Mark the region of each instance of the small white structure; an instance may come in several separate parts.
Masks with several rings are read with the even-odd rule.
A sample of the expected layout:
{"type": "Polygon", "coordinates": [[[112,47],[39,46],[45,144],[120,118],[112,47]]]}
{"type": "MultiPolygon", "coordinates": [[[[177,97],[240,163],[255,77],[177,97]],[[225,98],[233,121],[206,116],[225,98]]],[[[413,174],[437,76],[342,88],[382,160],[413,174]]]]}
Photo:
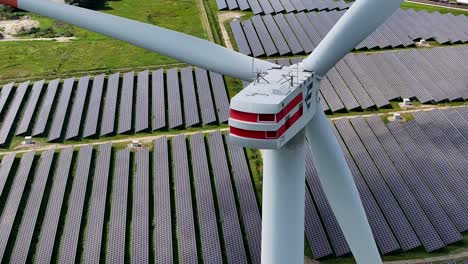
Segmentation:
{"type": "Polygon", "coordinates": [[[410,99],[406,98],[404,99],[403,100],[403,105],[406,106],[411,106],[412,104],[410,99]]]}
{"type": "Polygon", "coordinates": [[[131,147],[136,148],[142,147],[141,146],[141,145],[138,140],[132,140],[131,145],[131,147]]]}
{"type": "Polygon", "coordinates": [[[25,139],[24,144],[27,145],[32,145],[36,143],[33,141],[31,136],[26,136],[25,139]]]}
{"type": "Polygon", "coordinates": [[[404,120],[400,113],[394,113],[393,117],[395,121],[403,121],[404,120]]]}
{"type": "Polygon", "coordinates": [[[425,39],[421,39],[419,42],[419,45],[424,46],[428,46],[429,45],[427,41],[425,39]]]}

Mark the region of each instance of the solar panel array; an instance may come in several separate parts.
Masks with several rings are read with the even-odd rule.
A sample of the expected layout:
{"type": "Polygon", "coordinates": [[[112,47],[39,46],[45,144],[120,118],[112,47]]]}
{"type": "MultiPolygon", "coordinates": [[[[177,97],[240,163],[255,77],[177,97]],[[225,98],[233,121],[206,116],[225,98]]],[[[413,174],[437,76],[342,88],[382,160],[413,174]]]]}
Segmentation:
{"type": "MultiPolygon", "coordinates": [[[[73,160],[73,148],[63,149],[53,163],[55,150],[44,151],[35,163],[35,152],[24,153],[15,167],[15,154],[4,155],[0,167],[0,185],[5,204],[0,216],[0,223],[3,234],[10,234],[15,222],[19,225],[18,234],[12,239],[7,235],[0,239],[1,259],[18,263],[49,262],[53,256],[84,262],[148,262],[148,257],[154,257],[155,262],[170,263],[197,263],[201,257],[206,262],[225,262],[244,263],[249,259],[254,263],[260,263],[261,217],[259,203],[244,150],[227,142],[225,136],[219,131],[208,134],[180,135],[173,138],[160,137],[153,142],[153,151],[145,147],[135,150],[125,149],[114,152],[110,143],[100,145],[94,152],[91,146],[81,147],[73,160]],[[13,181],[6,191],[3,187],[7,180],[13,181]],[[19,210],[20,201],[25,201],[25,210],[19,210]],[[44,220],[39,222],[38,215],[44,215],[44,220]],[[58,228],[63,223],[63,230],[58,228]]],[[[421,247],[430,252],[462,240],[462,233],[468,230],[467,176],[468,160],[468,107],[412,112],[413,119],[407,122],[384,122],[380,116],[361,117],[331,121],[353,175],[379,249],[384,254],[421,247]]],[[[307,149],[306,162],[305,235],[308,240],[313,257],[317,259],[334,255],[339,256],[349,254],[350,250],[322,189],[312,158],[313,154],[307,149]]]]}
{"type": "Polygon", "coordinates": [[[162,70],[138,72],[136,79],[133,72],[125,73],[122,78],[118,72],[109,76],[99,75],[91,79],[87,76],[78,79],[70,78],[61,83],[59,79],[53,80],[44,85],[45,81],[38,81],[31,85],[27,81],[15,87],[13,83],[5,85],[0,90],[0,146],[7,147],[13,136],[28,136],[47,137],[49,142],[69,140],[79,140],[83,138],[93,138],[110,135],[134,133],[202,126],[218,123],[226,123],[229,117],[229,99],[223,75],[197,68],[187,67],[180,70],[176,68],[166,71],[162,70]]]}
{"type": "MultiPolygon", "coordinates": [[[[346,11],[332,11],[328,12],[305,12],[270,15],[257,15],[249,19],[242,21],[235,20],[230,22],[235,41],[240,52],[249,55],[256,57],[272,56],[294,54],[308,54],[315,48],[344,13],[346,11]]],[[[400,9],[381,26],[366,39],[356,46],[356,50],[392,48],[414,46],[419,39],[433,40],[440,44],[468,43],[468,18],[464,15],[455,16],[451,14],[429,13],[425,11],[404,10],[400,9]]]]}
{"type": "MultiPolygon", "coordinates": [[[[378,53],[358,54],[349,54],[327,73],[321,84],[321,91],[322,103],[325,109],[334,112],[347,110],[348,111],[388,106],[392,100],[401,100],[405,98],[415,99],[423,103],[468,100],[468,79],[466,75],[467,66],[465,62],[468,58],[468,48],[461,46],[460,47],[391,51],[378,53]]],[[[280,59],[275,62],[288,66],[299,60],[280,59]]]]}
{"type": "Polygon", "coordinates": [[[339,10],[347,9],[350,6],[345,1],[339,0],[338,1],[332,0],[236,0],[216,0],[218,10],[235,10],[239,9],[243,11],[250,10],[255,14],[287,13],[293,12],[308,11],[339,10]]]}

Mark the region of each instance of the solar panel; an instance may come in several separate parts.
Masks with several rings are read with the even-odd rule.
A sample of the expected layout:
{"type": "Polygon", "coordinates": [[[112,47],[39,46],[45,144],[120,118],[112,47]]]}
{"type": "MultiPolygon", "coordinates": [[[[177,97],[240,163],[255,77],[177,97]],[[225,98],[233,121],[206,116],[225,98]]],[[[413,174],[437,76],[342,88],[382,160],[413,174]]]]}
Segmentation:
{"type": "Polygon", "coordinates": [[[44,85],[44,80],[41,81],[37,82],[35,82],[33,86],[31,93],[27,102],[20,122],[17,128],[16,127],[16,131],[15,135],[20,135],[25,133],[28,131],[32,117],[35,112],[36,107],[37,103],[42,91],[43,83],[44,85]]]}
{"type": "Polygon", "coordinates": [[[295,11],[295,8],[290,0],[279,0],[284,7],[286,12],[288,13],[291,12],[295,11]]]}
{"type": "Polygon", "coordinates": [[[348,88],[348,87],[338,72],[335,67],[334,67],[329,70],[329,71],[326,76],[343,103],[345,107],[348,111],[355,109],[359,107],[359,104],[353,95],[348,88]]]}
{"type": "Polygon", "coordinates": [[[254,14],[259,14],[263,12],[263,11],[260,5],[257,0],[248,0],[249,6],[250,4],[251,9],[254,14]]]}
{"type": "Polygon", "coordinates": [[[236,0],[226,0],[227,6],[228,4],[228,9],[231,10],[237,9],[238,7],[238,5],[236,0]]]}
{"type": "Polygon", "coordinates": [[[434,194],[459,232],[463,231],[466,227],[465,220],[463,220],[465,214],[464,210],[454,196],[445,185],[440,177],[430,168],[432,166],[426,158],[427,156],[425,151],[423,151],[423,147],[414,141],[400,123],[396,122],[391,122],[386,125],[397,141],[398,141],[405,152],[410,159],[416,169],[426,182],[428,186],[434,194]]]}
{"type": "Polygon", "coordinates": [[[199,117],[199,113],[197,105],[197,99],[195,91],[195,87],[192,68],[191,66],[181,69],[182,92],[184,104],[184,111],[185,127],[190,127],[196,125],[200,123],[199,117]]]}
{"type": "Polygon", "coordinates": [[[134,87],[134,72],[129,72],[124,74],[122,84],[122,90],[120,100],[118,122],[117,134],[127,133],[132,130],[132,118],[134,87]]]}
{"type": "Polygon", "coordinates": [[[131,263],[149,263],[149,242],[150,240],[149,235],[150,231],[149,214],[149,150],[146,148],[142,148],[135,152],[135,174],[132,186],[133,186],[132,225],[131,236],[131,263]]]}
{"type": "Polygon", "coordinates": [[[406,156],[403,148],[392,135],[379,116],[374,115],[366,119],[368,124],[397,169],[416,198],[434,227],[445,244],[450,244],[460,240],[461,236],[439,203],[436,197],[425,183],[423,177],[412,163],[410,157],[406,156]]]}
{"type": "Polygon", "coordinates": [[[439,102],[447,100],[447,96],[443,93],[431,79],[427,74],[412,58],[408,57],[407,53],[396,52],[395,54],[404,65],[409,72],[421,83],[424,88],[433,98],[435,102],[439,102]]]}
{"type": "Polygon", "coordinates": [[[4,259],[6,248],[7,250],[7,244],[12,232],[14,222],[17,217],[19,206],[23,196],[26,183],[29,176],[33,161],[36,153],[32,151],[27,153],[22,156],[17,172],[12,183],[9,195],[5,203],[0,220],[0,230],[2,230],[2,234],[0,237],[0,259],[4,259]]]}
{"type": "Polygon", "coordinates": [[[363,118],[359,117],[360,118],[351,118],[350,121],[361,140],[389,188],[392,192],[411,225],[427,252],[430,252],[441,248],[445,246],[434,228],[406,183],[395,166],[390,159],[374,134],[363,118]]]}
{"type": "Polygon", "coordinates": [[[304,52],[309,53],[313,51],[315,47],[314,46],[314,45],[306,33],[297,19],[294,13],[289,13],[284,16],[297,38],[304,50],[304,52]]]}
{"type": "Polygon", "coordinates": [[[68,121],[68,127],[66,132],[65,139],[69,139],[73,138],[78,137],[79,132],[82,121],[82,116],[87,95],[89,82],[89,76],[80,78],[76,94],[68,121]]]}
{"type": "Polygon", "coordinates": [[[65,202],[64,198],[66,190],[67,182],[69,178],[73,154],[73,147],[69,147],[61,151],[58,158],[58,164],[56,168],[49,197],[46,211],[44,216],[43,223],[38,240],[34,257],[34,261],[38,263],[50,263],[52,258],[54,245],[58,245],[59,238],[57,234],[58,230],[59,222],[61,215],[63,203],[65,202]]]}
{"type": "Polygon", "coordinates": [[[206,70],[199,68],[195,68],[196,89],[199,101],[202,123],[204,125],[216,122],[216,118],[215,109],[212,96],[211,94],[210,85],[208,78],[208,74],[206,70]]]}
{"type": "Polygon", "coordinates": [[[262,16],[263,22],[264,20],[265,25],[271,36],[273,41],[277,48],[280,55],[290,54],[291,50],[289,47],[280,30],[276,24],[272,16],[270,15],[265,15],[267,16],[262,16]]]}
{"type": "Polygon", "coordinates": [[[357,165],[361,171],[363,176],[372,192],[373,192],[377,202],[380,206],[395,235],[399,242],[402,249],[407,250],[420,246],[421,244],[409,222],[391,191],[385,183],[380,172],[373,162],[371,157],[368,153],[354,130],[348,120],[342,119],[334,122],[350,152],[355,159],[357,165]]]}
{"type": "Polygon", "coordinates": [[[146,69],[146,71],[140,72],[139,71],[137,79],[136,104],[135,128],[135,132],[141,132],[149,129],[149,73],[146,69]]]}
{"type": "MultiPolygon", "coordinates": [[[[323,251],[326,252],[327,244],[328,247],[333,246],[335,255],[340,256],[350,253],[350,249],[339,226],[337,221],[323,190],[314,165],[312,159],[312,155],[310,148],[306,148],[306,182],[310,189],[311,197],[314,200],[321,217],[322,222],[330,240],[330,244],[326,243],[320,243],[321,246],[324,247],[323,251]]],[[[320,237],[316,235],[315,239],[319,239],[320,237]]],[[[313,209],[313,203],[309,206],[313,209]]],[[[315,230],[320,230],[320,228],[315,228],[315,230]]],[[[307,195],[307,189],[306,191],[306,197],[307,195]]]]}
{"type": "Polygon", "coordinates": [[[406,89],[410,91],[409,93],[415,95],[419,102],[425,103],[435,100],[427,91],[422,85],[405,67],[402,61],[397,58],[393,52],[388,53],[382,53],[382,57],[387,60],[387,62],[396,72],[400,79],[403,83],[406,89]]]}
{"type": "Polygon", "coordinates": [[[321,224],[320,219],[317,212],[310,194],[306,188],[305,195],[305,233],[311,249],[314,259],[319,259],[327,256],[332,254],[332,250],[327,240],[326,234],[321,224]]]}
{"type": "Polygon", "coordinates": [[[110,212],[110,221],[108,230],[109,236],[107,248],[107,254],[106,261],[108,264],[115,263],[125,263],[125,257],[126,247],[125,245],[127,229],[126,228],[128,194],[129,173],[130,171],[130,151],[129,148],[117,151],[114,166],[115,171],[113,179],[111,207],[110,212]]]}
{"type": "Polygon", "coordinates": [[[153,192],[154,198],[154,205],[155,225],[153,234],[155,243],[155,262],[166,263],[172,263],[173,259],[172,239],[171,200],[170,190],[169,161],[167,137],[160,137],[154,141],[154,147],[153,160],[154,164],[153,168],[154,180],[154,188],[153,192]]]}
{"type": "Polygon", "coordinates": [[[441,111],[437,110],[433,110],[428,112],[431,118],[436,125],[435,126],[443,132],[445,136],[453,142],[460,151],[466,155],[468,152],[468,139],[464,138],[464,137],[457,128],[453,126],[451,122],[447,119],[441,111]]]}
{"type": "Polygon", "coordinates": [[[244,11],[250,9],[250,7],[247,1],[248,0],[237,0],[238,4],[240,10],[244,11]]]}
{"type": "Polygon", "coordinates": [[[292,53],[295,54],[303,53],[305,51],[304,50],[297,38],[294,34],[291,28],[287,22],[283,14],[278,14],[273,17],[275,21],[286,41],[291,49],[292,53]]]}
{"type": "Polygon", "coordinates": [[[102,241],[105,234],[104,230],[105,226],[104,220],[106,209],[106,203],[108,186],[110,169],[112,144],[110,142],[99,146],[97,157],[95,165],[92,190],[90,200],[90,204],[88,209],[87,224],[86,228],[83,254],[82,261],[84,263],[100,263],[101,245],[102,241]]]}
{"type": "Polygon", "coordinates": [[[344,61],[345,60],[340,60],[335,67],[338,72],[341,76],[343,80],[346,84],[351,93],[352,93],[362,109],[365,109],[376,106],[372,100],[363,87],[352,71],[349,67],[344,61]]]}
{"type": "Polygon", "coordinates": [[[271,5],[274,10],[275,13],[279,13],[284,11],[285,10],[280,0],[270,0],[271,5]]]}
{"type": "Polygon", "coordinates": [[[376,106],[380,108],[384,106],[391,104],[377,88],[377,86],[374,81],[369,75],[363,66],[366,66],[361,64],[356,60],[355,56],[348,56],[343,59],[349,67],[354,73],[356,77],[360,82],[363,87],[367,93],[372,99],[376,106]]]}
{"type": "Polygon", "coordinates": [[[101,105],[103,89],[105,75],[102,74],[94,77],[90,97],[90,101],[88,105],[84,129],[83,134],[83,138],[89,137],[95,135],[97,131],[97,126],[99,115],[101,111],[101,105]]]}
{"type": "Polygon", "coordinates": [[[261,219],[260,210],[258,207],[257,198],[251,176],[249,170],[248,160],[246,158],[243,148],[237,145],[229,144],[227,144],[232,172],[232,178],[234,179],[235,189],[236,189],[240,207],[240,213],[247,238],[250,253],[253,263],[261,263],[261,219]]]}
{"type": "Polygon", "coordinates": [[[228,166],[221,133],[219,131],[208,134],[208,144],[212,169],[216,191],[220,221],[222,224],[222,233],[224,237],[224,245],[225,245],[227,261],[231,263],[246,263],[247,259],[242,238],[241,228],[237,212],[234,193],[232,188],[230,174],[228,166]]]}
{"type": "Polygon", "coordinates": [[[29,81],[23,83],[19,85],[14,96],[13,101],[9,107],[7,112],[2,122],[0,130],[0,145],[4,145],[7,141],[16,119],[17,119],[18,113],[23,102],[24,97],[29,85],[29,81]]]}
{"type": "Polygon", "coordinates": [[[227,5],[225,0],[216,0],[217,5],[218,9],[218,10],[222,10],[227,9],[227,5]]]}
{"type": "Polygon", "coordinates": [[[450,101],[458,100],[462,99],[461,94],[450,84],[446,78],[443,78],[442,70],[436,69],[422,56],[416,50],[405,51],[406,56],[411,57],[414,61],[427,75],[445,95],[450,101]]]}
{"type": "Polygon", "coordinates": [[[182,116],[182,110],[180,94],[179,81],[178,68],[175,68],[167,70],[167,82],[168,104],[169,124],[169,128],[175,128],[183,125],[182,116]]]}
{"type": "Polygon", "coordinates": [[[92,154],[92,145],[88,145],[80,148],[78,155],[76,167],[74,173],[72,189],[71,190],[69,200],[68,208],[64,225],[63,230],[58,259],[59,263],[71,263],[76,261],[79,256],[77,256],[77,252],[80,232],[83,214],[84,205],[91,162],[92,154]]]}
{"type": "Polygon", "coordinates": [[[2,113],[5,106],[9,101],[9,99],[8,101],[12,89],[14,85],[14,83],[10,83],[3,86],[0,92],[0,114],[2,113]]]}
{"type": "Polygon", "coordinates": [[[375,59],[375,56],[364,54],[360,55],[353,56],[364,69],[365,69],[366,73],[372,77],[372,81],[376,84],[379,90],[384,96],[388,100],[393,100],[399,98],[400,96],[398,92],[394,90],[394,89],[387,80],[386,75],[390,73],[384,73],[380,71],[378,66],[374,63],[375,59]]]}
{"type": "Polygon", "coordinates": [[[162,69],[152,72],[152,131],[158,130],[166,126],[166,105],[164,79],[164,73],[162,69]]]}
{"type": "Polygon", "coordinates": [[[212,92],[213,93],[219,122],[222,123],[227,122],[229,118],[229,99],[227,93],[226,88],[222,74],[211,72],[209,74],[210,76],[212,92]]]}
{"type": "Polygon", "coordinates": [[[244,32],[254,57],[257,57],[265,55],[265,52],[263,48],[259,38],[253,26],[252,21],[248,20],[246,20],[241,22],[244,32]]]}
{"type": "Polygon", "coordinates": [[[265,14],[269,14],[274,13],[274,9],[273,8],[268,0],[258,0],[259,3],[263,10],[264,15],[265,14]]]}
{"type": "Polygon", "coordinates": [[[9,260],[12,263],[26,263],[32,242],[35,228],[39,215],[39,209],[41,208],[41,204],[51,168],[54,155],[54,149],[42,152],[36,171],[32,185],[22,219],[21,224],[20,224],[11,256],[9,260]]]}
{"type": "Polygon", "coordinates": [[[300,11],[304,11],[306,9],[302,1],[303,0],[291,0],[291,1],[295,8],[295,11],[300,12],[300,11]]]}
{"type": "MultiPolygon", "coordinates": [[[[217,222],[215,206],[213,196],[213,192],[211,188],[212,184],[210,178],[210,174],[209,170],[204,138],[203,133],[197,133],[197,134],[190,136],[190,144],[193,173],[193,178],[197,207],[198,218],[201,248],[204,262],[209,263],[223,263],[221,248],[217,226],[217,222]]],[[[248,232],[246,236],[250,236],[248,232]]]]}
{"type": "Polygon", "coordinates": [[[117,106],[117,99],[119,91],[119,83],[120,73],[116,73],[109,76],[107,85],[106,94],[104,100],[104,106],[101,123],[100,132],[100,136],[108,135],[114,132],[115,119],[117,106]]]}
{"type": "Polygon", "coordinates": [[[324,78],[321,83],[320,87],[324,98],[329,106],[331,111],[334,112],[341,110],[345,108],[339,97],[328,80],[328,79],[324,78]]]}
{"type": "Polygon", "coordinates": [[[2,158],[0,166],[0,196],[4,195],[4,191],[5,191],[5,195],[8,191],[9,190],[4,190],[4,188],[9,177],[12,166],[15,159],[16,153],[12,153],[4,156],[2,158]]]}
{"type": "MultiPolygon", "coordinates": [[[[404,127],[409,131],[415,141],[422,146],[421,148],[426,152],[428,156],[427,160],[430,164],[434,172],[440,177],[445,180],[445,184],[456,197],[461,205],[467,209],[468,209],[468,196],[465,195],[465,191],[468,190],[468,184],[456,169],[457,165],[454,161],[457,157],[455,152],[449,150],[448,146],[443,147],[443,150],[439,149],[441,148],[440,140],[444,140],[446,144],[447,142],[439,136],[434,136],[439,142],[434,144],[427,135],[428,133],[426,126],[424,129],[415,121],[406,123],[404,127]],[[446,154],[451,154],[452,156],[447,157],[446,154]],[[446,164],[450,164],[452,166],[446,166],[446,164]],[[444,151],[449,151],[449,153],[445,153],[444,151]]],[[[414,112],[415,117],[419,115],[414,112]]],[[[464,220],[468,220],[468,218],[464,220]]]]}
{"type": "Polygon", "coordinates": [[[64,81],[61,88],[57,106],[54,111],[55,111],[50,129],[48,135],[48,142],[52,141],[57,140],[61,137],[66,114],[68,109],[71,96],[73,89],[75,78],[69,78],[64,81]]]}
{"type": "Polygon", "coordinates": [[[466,89],[466,79],[463,75],[458,73],[456,63],[451,62],[447,56],[440,56],[440,53],[431,50],[425,51],[427,50],[423,50],[419,52],[434,68],[436,68],[438,73],[443,76],[443,78],[449,82],[449,87],[456,90],[463,98],[464,100],[468,99],[468,89],[466,89]]]}
{"type": "Polygon", "coordinates": [[[248,42],[243,32],[241,24],[239,20],[235,20],[230,22],[230,26],[234,36],[239,52],[240,52],[246,55],[252,55],[248,42]]]}
{"type": "Polygon", "coordinates": [[[302,27],[309,38],[312,42],[314,47],[319,46],[317,45],[321,42],[322,38],[317,30],[312,24],[304,12],[301,12],[295,15],[300,23],[301,23],[302,27]]]}
{"type": "Polygon", "coordinates": [[[356,164],[354,160],[334,126],[331,126],[344,153],[346,160],[351,171],[362,201],[372,231],[378,247],[381,253],[385,254],[401,249],[381,210],[356,164]],[[374,217],[369,217],[371,215],[374,217]]]}
{"type": "Polygon", "coordinates": [[[185,135],[180,135],[173,138],[171,143],[172,151],[172,160],[174,161],[173,176],[174,185],[175,197],[177,238],[178,244],[178,258],[180,263],[197,263],[197,251],[194,216],[192,209],[192,198],[190,184],[189,166],[187,152],[186,140],[185,135]]]}

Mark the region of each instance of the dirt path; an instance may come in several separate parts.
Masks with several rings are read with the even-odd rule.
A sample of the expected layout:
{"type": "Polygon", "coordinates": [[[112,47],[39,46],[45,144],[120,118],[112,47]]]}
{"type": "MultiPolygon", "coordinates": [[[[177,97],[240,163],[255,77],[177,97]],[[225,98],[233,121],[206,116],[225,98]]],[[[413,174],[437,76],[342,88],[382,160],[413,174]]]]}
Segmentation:
{"type": "Polygon", "coordinates": [[[9,37],[11,38],[5,38],[0,40],[1,42],[18,41],[51,41],[64,42],[68,42],[77,38],[75,37],[64,37],[46,38],[29,38],[25,39],[21,38],[9,37]]]}
{"type": "Polygon", "coordinates": [[[468,11],[468,6],[459,5],[455,5],[455,6],[458,6],[454,8],[454,4],[448,4],[440,2],[436,2],[425,0],[414,0],[410,1],[405,1],[405,2],[418,4],[430,6],[441,7],[449,9],[465,11],[468,11]]]}
{"type": "Polygon", "coordinates": [[[202,24],[205,31],[209,40],[212,42],[214,42],[213,32],[212,31],[207,14],[203,1],[204,0],[197,0],[200,11],[202,24]]]}
{"type": "Polygon", "coordinates": [[[37,145],[39,146],[9,151],[0,151],[0,155],[4,155],[12,153],[25,153],[31,151],[44,151],[52,149],[62,149],[67,148],[72,146],[75,147],[80,147],[90,145],[99,145],[104,144],[110,142],[114,144],[125,143],[130,143],[135,140],[137,140],[142,144],[149,143],[158,138],[162,137],[166,137],[171,138],[183,134],[187,135],[191,135],[196,134],[201,132],[205,134],[214,132],[219,130],[224,132],[229,130],[229,128],[222,128],[220,129],[212,129],[200,131],[180,133],[167,134],[141,137],[135,136],[136,137],[131,136],[127,138],[115,140],[106,140],[89,143],[71,144],[63,144],[55,143],[43,145],[37,145]]]}
{"type": "Polygon", "coordinates": [[[468,257],[468,251],[467,251],[455,254],[451,254],[444,256],[427,258],[423,259],[406,260],[398,261],[393,261],[383,262],[386,264],[423,264],[427,263],[443,261],[450,260],[466,260],[468,257]]]}
{"type": "Polygon", "coordinates": [[[229,35],[224,25],[224,22],[228,20],[245,15],[241,12],[234,11],[230,11],[228,12],[220,12],[218,15],[219,26],[220,26],[223,41],[226,47],[233,50],[234,49],[231,43],[229,35]]]}

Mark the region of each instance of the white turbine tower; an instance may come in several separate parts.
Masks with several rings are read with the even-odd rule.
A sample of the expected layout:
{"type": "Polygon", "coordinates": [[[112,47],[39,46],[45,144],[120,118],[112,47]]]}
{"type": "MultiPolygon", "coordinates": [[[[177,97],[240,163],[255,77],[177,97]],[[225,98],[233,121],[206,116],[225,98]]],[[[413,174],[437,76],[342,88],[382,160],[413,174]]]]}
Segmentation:
{"type": "Polygon", "coordinates": [[[60,4],[47,0],[0,0],[0,4],[5,4],[72,24],[118,39],[205,69],[253,82],[231,100],[230,137],[232,141],[243,146],[264,149],[264,173],[262,227],[262,264],[304,263],[304,202],[305,180],[305,142],[309,144],[313,154],[314,162],[323,188],[340,226],[357,262],[362,263],[377,264],[382,262],[349,168],[319,101],[319,82],[333,66],[377,28],[398,8],[403,0],[357,0],[322,41],[309,57],[299,64],[288,67],[283,67],[263,60],[255,59],[201,39],[148,24],[68,5],[60,4]],[[257,74],[253,79],[252,65],[257,74]]]}

